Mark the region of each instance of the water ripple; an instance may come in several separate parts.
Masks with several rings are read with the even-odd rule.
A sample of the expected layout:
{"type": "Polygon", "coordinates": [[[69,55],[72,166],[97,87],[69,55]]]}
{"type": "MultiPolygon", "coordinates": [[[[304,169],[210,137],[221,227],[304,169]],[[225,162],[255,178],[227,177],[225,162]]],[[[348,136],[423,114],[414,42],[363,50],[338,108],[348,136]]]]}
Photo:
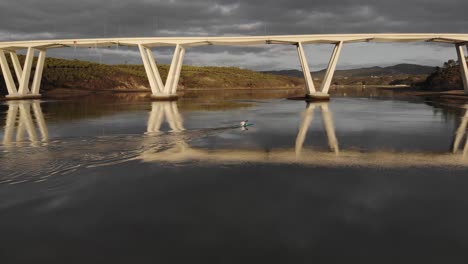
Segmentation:
{"type": "Polygon", "coordinates": [[[233,126],[209,129],[200,129],[188,131],[151,133],[143,135],[120,135],[79,138],[65,138],[55,139],[49,142],[33,142],[28,145],[24,142],[20,142],[14,145],[0,145],[0,166],[2,170],[0,177],[0,185],[14,185],[24,183],[41,183],[54,177],[66,175],[81,170],[119,164],[134,160],[140,160],[143,154],[149,152],[153,153],[183,148],[194,139],[219,133],[238,127],[233,126]]]}

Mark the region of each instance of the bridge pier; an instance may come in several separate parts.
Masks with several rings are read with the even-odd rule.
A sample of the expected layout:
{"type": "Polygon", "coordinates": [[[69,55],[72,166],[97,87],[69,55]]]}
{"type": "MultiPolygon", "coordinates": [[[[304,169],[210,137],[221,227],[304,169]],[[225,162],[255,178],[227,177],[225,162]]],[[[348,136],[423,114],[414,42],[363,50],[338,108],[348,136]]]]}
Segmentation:
{"type": "Polygon", "coordinates": [[[303,46],[301,42],[297,43],[297,48],[300,62],[301,66],[303,72],[306,85],[306,98],[319,101],[322,100],[329,100],[329,90],[340,54],[343,46],[343,41],[339,41],[341,42],[336,43],[329,62],[326,73],[321,83],[319,91],[316,90],[313,82],[313,78],[310,71],[303,46]]]}
{"type": "Polygon", "coordinates": [[[5,50],[0,50],[0,64],[7,88],[8,92],[6,99],[12,100],[25,99],[36,99],[41,97],[40,92],[39,94],[46,55],[46,51],[41,49],[28,48],[25,60],[23,67],[21,66],[16,51],[9,51],[18,85],[17,86],[13,77],[12,73],[5,55],[5,50]],[[32,71],[32,66],[34,59],[35,51],[39,51],[39,54],[32,83],[30,87],[30,79],[32,71]]]}
{"type": "Polygon", "coordinates": [[[466,61],[466,57],[464,49],[466,49],[466,45],[465,43],[463,44],[456,44],[456,48],[458,57],[458,59],[460,66],[461,77],[462,79],[465,93],[468,93],[468,69],[466,61]]]}
{"type": "Polygon", "coordinates": [[[146,74],[147,74],[151,89],[152,93],[152,98],[156,100],[175,100],[178,98],[177,93],[177,88],[183,63],[185,52],[185,48],[177,43],[173,57],[165,84],[163,82],[160,74],[154,57],[152,52],[150,48],[140,44],[138,45],[143,62],[146,74]]]}

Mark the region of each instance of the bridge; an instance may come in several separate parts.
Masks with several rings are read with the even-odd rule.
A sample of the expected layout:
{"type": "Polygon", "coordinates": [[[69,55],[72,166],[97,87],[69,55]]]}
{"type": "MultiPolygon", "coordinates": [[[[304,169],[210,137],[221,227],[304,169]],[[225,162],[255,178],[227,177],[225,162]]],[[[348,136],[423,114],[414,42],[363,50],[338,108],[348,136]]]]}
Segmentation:
{"type": "MultiPolygon", "coordinates": [[[[24,41],[0,42],[0,63],[8,92],[7,99],[16,99],[39,98],[41,81],[47,50],[59,48],[93,48],[119,46],[138,47],[148,79],[153,98],[165,100],[177,98],[177,88],[186,48],[209,45],[239,46],[266,45],[291,45],[296,46],[305,81],[305,96],[314,99],[329,99],[328,93],[341,51],[344,45],[348,43],[369,42],[429,42],[451,44],[455,46],[459,61],[465,62],[465,50],[468,43],[468,34],[329,34],[327,35],[289,35],[267,36],[217,37],[159,37],[137,38],[112,38],[80,39],[24,41]],[[330,44],[334,46],[325,75],[319,87],[315,87],[304,50],[305,44],[330,44]],[[163,82],[151,48],[171,45],[175,48],[167,79],[163,82]],[[18,52],[26,50],[26,57],[24,65],[21,65],[18,59],[18,52]],[[10,55],[13,66],[14,76],[6,58],[6,54],[10,55]],[[34,58],[36,53],[38,54],[34,75],[32,75],[34,58]]],[[[468,68],[466,63],[460,63],[460,68],[465,92],[468,93],[468,68]]]]}

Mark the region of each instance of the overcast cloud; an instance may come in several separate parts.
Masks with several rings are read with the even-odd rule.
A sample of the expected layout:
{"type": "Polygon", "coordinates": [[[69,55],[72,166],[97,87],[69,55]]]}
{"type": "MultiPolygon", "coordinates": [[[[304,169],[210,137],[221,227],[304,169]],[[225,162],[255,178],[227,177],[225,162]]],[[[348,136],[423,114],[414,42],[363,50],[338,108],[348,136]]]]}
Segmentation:
{"type": "MultiPolygon", "coordinates": [[[[3,0],[0,4],[0,41],[32,39],[111,37],[166,36],[271,35],[282,34],[295,34],[416,32],[421,33],[466,33],[468,2],[457,0],[420,0],[366,1],[308,0],[293,1],[289,0],[252,0],[248,1],[214,0],[209,1],[199,0],[184,1],[178,0],[113,0],[107,1],[83,0],[79,1],[59,0],[3,0]]],[[[339,64],[339,68],[350,68],[359,66],[388,65],[399,63],[416,63],[430,65],[438,65],[450,58],[455,58],[455,50],[451,45],[444,46],[432,44],[382,44],[363,43],[345,45],[339,64]]],[[[261,70],[300,68],[294,46],[266,46],[240,48],[210,47],[191,48],[187,52],[185,63],[195,65],[208,65],[237,66],[261,70]]],[[[84,59],[112,63],[141,63],[137,50],[121,47],[112,49],[84,50],[62,49],[49,52],[49,56],[84,59]]],[[[306,51],[312,69],[321,69],[326,65],[332,47],[328,45],[306,45],[306,51]]],[[[165,63],[169,62],[172,50],[167,48],[155,49],[155,55],[159,61],[165,63]]]]}

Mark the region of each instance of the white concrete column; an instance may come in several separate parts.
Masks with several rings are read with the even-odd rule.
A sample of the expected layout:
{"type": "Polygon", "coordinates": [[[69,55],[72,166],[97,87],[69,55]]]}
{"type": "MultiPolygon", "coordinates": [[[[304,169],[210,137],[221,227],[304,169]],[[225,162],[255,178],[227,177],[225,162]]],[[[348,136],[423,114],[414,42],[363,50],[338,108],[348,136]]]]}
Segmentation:
{"type": "Polygon", "coordinates": [[[340,41],[340,42],[336,44],[329,62],[327,70],[324,78],[322,81],[320,91],[323,93],[328,94],[328,93],[336,67],[343,45],[343,41],[340,41]]]}
{"type": "Polygon", "coordinates": [[[173,57],[168,74],[166,81],[165,86],[164,92],[167,94],[171,94],[174,81],[174,80],[176,76],[176,70],[177,70],[181,48],[179,44],[177,44],[175,49],[173,57]]]}
{"type": "Polygon", "coordinates": [[[30,77],[34,55],[34,49],[32,48],[28,48],[28,49],[23,69],[23,73],[19,82],[19,86],[18,93],[20,96],[23,95],[27,95],[29,92],[29,85],[30,77]]]}
{"type": "Polygon", "coordinates": [[[156,94],[160,93],[159,88],[156,81],[153,70],[148,57],[148,54],[145,47],[143,45],[139,44],[138,46],[139,48],[140,54],[142,58],[144,66],[152,92],[153,95],[156,94]]]}
{"type": "Polygon", "coordinates": [[[22,68],[20,63],[19,60],[18,56],[16,52],[11,51],[10,54],[10,55],[12,62],[17,77],[18,83],[21,79],[21,77],[23,74],[22,68]]]}
{"type": "Polygon", "coordinates": [[[465,52],[464,49],[465,45],[463,44],[457,44],[456,47],[458,58],[460,66],[461,77],[462,79],[465,92],[466,93],[468,93],[468,68],[466,62],[465,52]]]}
{"type": "Polygon", "coordinates": [[[158,93],[162,93],[164,88],[164,85],[161,78],[156,62],[153,54],[150,48],[144,48],[146,49],[148,61],[149,61],[152,69],[155,80],[157,85],[158,91],[158,93]]]}
{"type": "Polygon", "coordinates": [[[3,50],[0,50],[0,63],[3,75],[9,95],[15,95],[18,93],[17,88],[12,76],[5,54],[3,50]]]}
{"type": "Polygon", "coordinates": [[[39,55],[37,61],[35,73],[30,92],[29,86],[35,50],[34,48],[28,48],[27,53],[23,69],[21,66],[16,52],[11,51],[9,52],[16,75],[18,81],[19,87],[16,86],[5,56],[4,51],[0,51],[0,62],[5,80],[7,85],[8,92],[7,99],[36,98],[40,96],[39,91],[45,62],[46,54],[46,50],[39,50],[39,55]]]}
{"type": "Polygon", "coordinates": [[[307,59],[301,42],[297,43],[297,48],[299,59],[304,76],[306,89],[306,94],[311,94],[316,92],[312,77],[310,71],[307,59]]]}
{"type": "Polygon", "coordinates": [[[46,51],[44,50],[39,50],[39,55],[37,61],[35,73],[32,85],[31,92],[32,95],[39,95],[40,88],[42,77],[45,61],[46,55],[46,51]]]}
{"type": "Polygon", "coordinates": [[[173,83],[171,91],[171,94],[176,94],[182,68],[183,65],[183,61],[185,53],[185,48],[183,47],[181,47],[180,52],[178,59],[177,66],[173,83]]]}

